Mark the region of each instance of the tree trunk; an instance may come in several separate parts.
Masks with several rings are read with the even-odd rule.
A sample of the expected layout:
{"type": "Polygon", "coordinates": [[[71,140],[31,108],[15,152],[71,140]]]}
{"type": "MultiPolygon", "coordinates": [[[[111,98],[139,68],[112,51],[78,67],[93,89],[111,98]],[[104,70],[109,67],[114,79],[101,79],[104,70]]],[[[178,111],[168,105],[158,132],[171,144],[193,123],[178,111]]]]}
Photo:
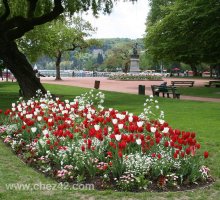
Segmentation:
{"type": "Polygon", "coordinates": [[[130,66],[129,67],[130,61],[126,61],[124,65],[124,72],[127,73],[131,70],[129,68],[130,66]]]}
{"type": "Polygon", "coordinates": [[[36,92],[36,91],[40,89],[43,93],[47,93],[45,89],[40,82],[40,79],[36,77],[32,67],[31,65],[26,58],[25,55],[20,52],[15,42],[5,42],[1,40],[0,39],[1,46],[0,53],[0,57],[3,61],[5,66],[6,67],[12,72],[18,83],[20,87],[22,95],[25,97],[29,98],[35,96],[36,92]]]}
{"type": "Polygon", "coordinates": [[[213,78],[213,67],[214,66],[210,65],[210,78],[213,78]]]}
{"type": "Polygon", "coordinates": [[[60,70],[60,65],[61,61],[62,53],[59,49],[57,52],[56,61],[56,79],[54,80],[63,80],[61,79],[60,70]]]}
{"type": "Polygon", "coordinates": [[[198,75],[198,73],[197,69],[196,64],[190,64],[191,68],[193,72],[193,75],[196,76],[198,75]]]}
{"type": "Polygon", "coordinates": [[[2,79],[3,81],[3,73],[1,68],[0,70],[0,76],[2,79]]]}

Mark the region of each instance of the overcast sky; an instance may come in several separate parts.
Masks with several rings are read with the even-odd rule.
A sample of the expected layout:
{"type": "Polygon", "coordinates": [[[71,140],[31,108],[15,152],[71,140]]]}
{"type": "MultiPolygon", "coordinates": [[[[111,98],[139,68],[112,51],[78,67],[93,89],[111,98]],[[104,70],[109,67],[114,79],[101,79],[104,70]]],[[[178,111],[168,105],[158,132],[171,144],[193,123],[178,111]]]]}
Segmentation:
{"type": "Polygon", "coordinates": [[[97,32],[91,37],[94,38],[129,38],[134,39],[143,37],[145,33],[145,24],[147,15],[149,11],[149,7],[148,2],[147,0],[139,0],[136,3],[132,4],[132,2],[123,2],[123,0],[122,0],[116,4],[113,9],[113,12],[109,15],[101,15],[98,19],[93,17],[89,13],[87,16],[83,16],[83,18],[89,21],[93,26],[98,28],[97,32]]]}

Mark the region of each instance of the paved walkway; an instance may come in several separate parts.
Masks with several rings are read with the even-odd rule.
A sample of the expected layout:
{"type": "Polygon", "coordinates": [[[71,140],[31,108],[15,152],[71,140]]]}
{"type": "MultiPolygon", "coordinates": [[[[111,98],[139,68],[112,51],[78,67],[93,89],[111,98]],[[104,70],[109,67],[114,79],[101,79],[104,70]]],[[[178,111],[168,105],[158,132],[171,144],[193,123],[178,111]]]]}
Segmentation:
{"type": "MultiPolygon", "coordinates": [[[[177,78],[166,78],[165,77],[163,81],[122,81],[109,80],[105,77],[67,77],[60,81],[56,81],[55,82],[54,77],[42,77],[41,80],[42,83],[46,83],[64,85],[75,86],[87,88],[94,88],[94,84],[95,80],[99,80],[100,82],[100,88],[101,90],[112,91],[128,93],[137,94],[138,92],[138,85],[145,85],[146,91],[144,92],[148,95],[151,95],[152,93],[150,86],[153,85],[158,85],[162,83],[164,81],[167,81],[169,86],[170,85],[172,80],[177,80],[177,78]]],[[[189,100],[201,101],[212,102],[220,102],[220,99],[214,98],[197,97],[191,96],[187,96],[181,95],[180,99],[189,100]]],[[[194,87],[200,86],[204,86],[207,81],[208,83],[208,80],[200,79],[195,79],[195,82],[194,87]]],[[[180,79],[183,80],[191,80],[193,79],[182,78],[180,79]]]]}

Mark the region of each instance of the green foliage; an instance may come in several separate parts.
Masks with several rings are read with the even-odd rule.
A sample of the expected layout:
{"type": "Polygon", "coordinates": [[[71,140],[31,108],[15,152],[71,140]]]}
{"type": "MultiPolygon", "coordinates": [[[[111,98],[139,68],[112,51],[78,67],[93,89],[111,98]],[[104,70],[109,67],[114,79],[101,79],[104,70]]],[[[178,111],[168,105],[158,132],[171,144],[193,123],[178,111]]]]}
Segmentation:
{"type": "Polygon", "coordinates": [[[163,1],[152,1],[151,13],[148,19],[147,34],[145,40],[145,44],[148,51],[155,59],[161,60],[178,61],[193,65],[203,62],[210,63],[218,63],[220,54],[219,53],[220,43],[218,39],[220,36],[220,4],[218,0],[207,1],[203,0],[192,1],[178,0],[176,1],[167,1],[164,5],[163,1]]]}
{"type": "Polygon", "coordinates": [[[39,57],[43,55],[47,55],[51,57],[56,57],[57,52],[58,50],[62,52],[86,48],[91,43],[92,46],[95,42],[94,40],[86,40],[84,39],[96,30],[90,25],[90,23],[78,17],[75,17],[68,21],[69,22],[59,21],[53,22],[37,27],[33,30],[27,33],[25,36],[18,40],[19,46],[24,53],[28,56],[30,60],[35,61],[39,57]],[[70,26],[71,22],[73,24],[70,26]]]}
{"type": "MultiPolygon", "coordinates": [[[[92,10],[94,14],[98,15],[98,12],[102,11],[106,13],[110,13],[113,7],[113,3],[112,0],[104,1],[106,0],[94,1],[82,1],[62,0],[62,4],[65,10],[65,12],[69,13],[71,15],[77,12],[82,11],[87,11],[90,9],[92,10]]],[[[10,17],[19,16],[26,16],[28,11],[29,1],[27,0],[12,0],[14,1],[9,1],[9,6],[11,10],[11,12],[10,17]]],[[[37,3],[36,9],[35,16],[39,16],[46,12],[48,12],[52,9],[54,5],[53,1],[47,0],[38,0],[37,3]]],[[[4,10],[5,9],[3,4],[1,1],[0,6],[0,10],[4,10]]]]}

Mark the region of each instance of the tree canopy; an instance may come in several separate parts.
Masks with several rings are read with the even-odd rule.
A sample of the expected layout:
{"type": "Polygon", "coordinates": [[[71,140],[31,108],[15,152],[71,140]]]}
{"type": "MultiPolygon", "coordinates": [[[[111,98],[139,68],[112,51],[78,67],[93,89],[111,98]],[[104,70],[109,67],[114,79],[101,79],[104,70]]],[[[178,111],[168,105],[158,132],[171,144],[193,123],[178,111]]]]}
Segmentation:
{"type": "MultiPolygon", "coordinates": [[[[219,42],[220,34],[220,0],[212,0],[208,1],[204,0],[197,0],[193,1],[189,0],[177,0],[175,1],[164,1],[167,3],[159,6],[161,8],[159,18],[155,18],[155,13],[152,11],[148,19],[145,42],[146,47],[149,53],[153,55],[157,59],[183,62],[194,66],[199,63],[203,62],[208,63],[220,63],[220,40],[219,42]]],[[[158,2],[158,0],[153,2],[158,2]]]]}
{"type": "MultiPolygon", "coordinates": [[[[85,12],[92,9],[93,14],[96,15],[101,12],[110,13],[113,7],[113,0],[44,0],[0,0],[0,59],[3,60],[4,64],[14,75],[17,80],[22,92],[21,91],[22,96],[31,97],[35,95],[36,90],[40,89],[43,93],[47,92],[40,82],[36,77],[32,67],[23,53],[21,53],[16,44],[15,40],[20,38],[26,33],[38,26],[54,20],[63,15],[64,20],[66,16],[70,16],[78,12],[85,12]]],[[[127,0],[132,2],[136,0],[134,0],[127,0]]]]}

